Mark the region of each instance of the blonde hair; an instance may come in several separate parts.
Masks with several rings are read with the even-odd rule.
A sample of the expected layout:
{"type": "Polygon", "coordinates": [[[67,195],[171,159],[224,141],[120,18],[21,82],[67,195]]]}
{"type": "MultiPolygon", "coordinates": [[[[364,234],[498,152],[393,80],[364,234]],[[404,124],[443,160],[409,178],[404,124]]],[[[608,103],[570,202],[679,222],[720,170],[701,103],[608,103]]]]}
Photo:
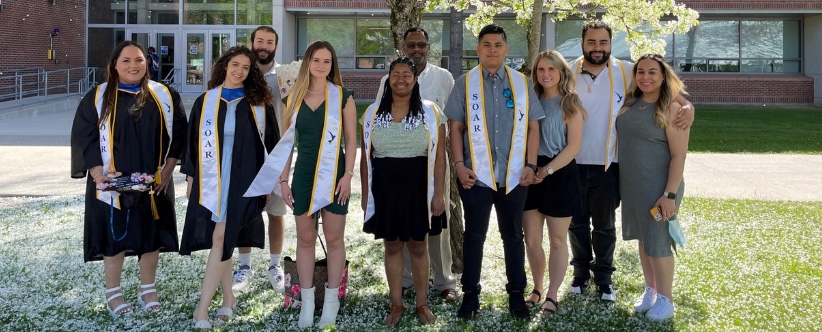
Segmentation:
{"type": "Polygon", "coordinates": [[[303,57],[299,72],[289,97],[286,100],[291,102],[289,108],[287,103],[283,116],[284,123],[283,128],[283,134],[290,125],[293,117],[301,105],[307,93],[311,76],[309,68],[311,62],[314,55],[318,50],[327,49],[331,54],[332,60],[331,69],[326,79],[336,85],[343,86],[336,53],[333,47],[328,41],[318,40],[311,43],[307,48],[303,57]]]}
{"type": "Polygon", "coordinates": [[[559,71],[560,77],[557,87],[561,97],[560,106],[563,112],[563,121],[566,121],[578,112],[582,114],[584,121],[587,117],[587,113],[582,105],[579,97],[575,90],[575,83],[574,76],[569,65],[561,54],[558,51],[553,50],[549,51],[543,51],[536,56],[531,67],[531,80],[537,94],[540,98],[545,92],[544,87],[538,83],[537,66],[540,60],[544,60],[559,71]]]}
{"type": "Polygon", "coordinates": [[[666,113],[668,108],[678,95],[683,94],[687,94],[684,84],[668,63],[664,59],[661,55],[653,54],[645,54],[637,60],[633,69],[633,73],[632,82],[625,98],[625,102],[620,110],[619,115],[624,113],[642,97],[643,93],[638,87],[636,78],[639,62],[646,59],[653,60],[659,65],[663,76],[663,80],[660,89],[660,94],[656,103],[654,116],[657,126],[663,129],[667,127],[666,113]]]}

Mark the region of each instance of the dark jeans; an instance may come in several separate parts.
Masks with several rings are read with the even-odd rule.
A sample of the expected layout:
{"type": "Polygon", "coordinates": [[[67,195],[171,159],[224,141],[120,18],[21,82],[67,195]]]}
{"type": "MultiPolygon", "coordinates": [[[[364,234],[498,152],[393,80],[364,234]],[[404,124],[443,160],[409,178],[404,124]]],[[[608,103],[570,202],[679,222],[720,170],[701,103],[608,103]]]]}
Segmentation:
{"type": "Polygon", "coordinates": [[[613,162],[606,172],[603,165],[578,165],[582,208],[573,216],[569,229],[571,247],[573,256],[571,263],[574,268],[574,278],[589,279],[592,271],[594,275],[594,283],[598,285],[611,284],[611,277],[616,268],[612,265],[616,239],[615,228],[615,211],[620,202],[619,189],[619,165],[613,162]]]}
{"type": "Polygon", "coordinates": [[[497,192],[489,188],[475,185],[470,189],[465,189],[458,183],[460,196],[462,201],[465,215],[465,223],[463,257],[464,271],[461,280],[463,291],[478,291],[483,257],[483,249],[489,222],[492,205],[495,207],[499,229],[503,243],[507,281],[506,290],[509,294],[513,292],[522,293],[526,286],[524,246],[522,223],[523,210],[527,193],[527,187],[518,186],[506,195],[506,187],[498,187],[497,192]]]}

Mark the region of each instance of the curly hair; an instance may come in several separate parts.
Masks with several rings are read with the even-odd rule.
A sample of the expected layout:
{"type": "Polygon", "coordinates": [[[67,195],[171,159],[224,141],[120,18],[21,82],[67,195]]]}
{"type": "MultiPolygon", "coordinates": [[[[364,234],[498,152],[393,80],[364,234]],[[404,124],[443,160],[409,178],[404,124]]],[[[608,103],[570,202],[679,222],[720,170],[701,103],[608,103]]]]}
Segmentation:
{"type": "Polygon", "coordinates": [[[213,89],[224,83],[227,73],[227,67],[230,60],[237,56],[242,55],[246,56],[250,62],[250,69],[248,75],[243,83],[245,98],[250,105],[262,105],[266,106],[273,105],[273,95],[264,79],[264,75],[255,61],[256,57],[250,49],[244,46],[235,46],[228,49],[217,61],[213,66],[211,78],[208,83],[208,89],[213,89]]]}
{"type": "MultiPolygon", "coordinates": [[[[109,58],[107,68],[107,84],[103,94],[104,105],[101,113],[98,119],[98,126],[101,126],[116,107],[115,102],[118,90],[119,74],[116,68],[118,59],[123,51],[126,47],[135,47],[139,48],[145,58],[146,51],[142,45],[133,41],[124,41],[117,45],[109,58]]],[[[136,102],[134,110],[135,116],[139,118],[147,99],[147,95],[149,94],[148,83],[150,79],[150,74],[146,67],[144,76],[141,80],[140,85],[141,87],[136,96],[136,102]]]]}

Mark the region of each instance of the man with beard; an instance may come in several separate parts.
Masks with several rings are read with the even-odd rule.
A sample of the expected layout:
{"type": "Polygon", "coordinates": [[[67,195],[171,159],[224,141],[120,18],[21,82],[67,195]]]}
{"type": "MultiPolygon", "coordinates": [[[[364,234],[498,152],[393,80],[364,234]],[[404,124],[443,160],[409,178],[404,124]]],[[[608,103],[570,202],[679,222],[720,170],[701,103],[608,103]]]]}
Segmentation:
{"type": "MultiPolygon", "coordinates": [[[[409,28],[404,34],[402,48],[405,55],[413,60],[416,65],[421,98],[432,101],[442,110],[454,84],[454,80],[450,72],[438,66],[426,62],[430,49],[429,39],[427,31],[418,27],[409,28]]],[[[451,271],[452,263],[452,253],[450,245],[450,234],[447,230],[438,235],[428,237],[428,246],[434,284],[441,297],[450,302],[456,301],[456,279],[451,271]]],[[[413,281],[410,263],[410,257],[406,246],[403,250],[404,261],[403,276],[403,290],[413,287],[413,281]]],[[[378,103],[382,98],[388,75],[384,75],[381,81],[376,99],[378,103]]],[[[445,182],[445,193],[449,192],[450,180],[445,182]]],[[[446,207],[446,217],[450,219],[450,210],[446,207]]],[[[447,168],[445,174],[450,174],[447,168]]]]}
{"type": "MultiPolygon", "coordinates": [[[[605,22],[595,21],[583,25],[582,44],[583,56],[569,63],[575,75],[577,92],[589,116],[584,125],[582,143],[578,154],[575,159],[578,167],[582,208],[573,218],[569,229],[573,257],[571,263],[574,267],[574,276],[569,292],[576,294],[583,294],[587,291],[592,271],[600,300],[617,301],[611,277],[616,268],[612,265],[616,239],[615,228],[615,211],[620,202],[619,189],[619,169],[617,161],[615,121],[631,82],[634,64],[611,56],[612,29],[605,22]]],[[[682,130],[690,127],[694,118],[694,107],[680,95],[676,99],[683,106],[672,126],[682,130]]]]}
{"type": "MultiPolygon", "coordinates": [[[[269,26],[259,26],[251,35],[251,50],[257,55],[257,62],[273,95],[275,115],[278,123],[282,127],[282,99],[275,69],[280,66],[274,60],[279,38],[277,32],[269,26]]],[[[283,270],[280,263],[284,237],[284,221],[283,217],[287,212],[285,203],[278,195],[271,193],[269,201],[265,208],[269,222],[268,226],[270,254],[270,265],[267,273],[269,281],[277,293],[284,293],[283,270]]],[[[250,226],[240,230],[240,235],[238,239],[239,253],[239,268],[235,271],[232,289],[238,292],[245,290],[250,285],[253,272],[251,265],[251,246],[263,247],[263,243],[239,242],[252,237],[250,233],[256,230],[250,226]]],[[[277,128],[281,133],[283,128],[277,128]]]]}

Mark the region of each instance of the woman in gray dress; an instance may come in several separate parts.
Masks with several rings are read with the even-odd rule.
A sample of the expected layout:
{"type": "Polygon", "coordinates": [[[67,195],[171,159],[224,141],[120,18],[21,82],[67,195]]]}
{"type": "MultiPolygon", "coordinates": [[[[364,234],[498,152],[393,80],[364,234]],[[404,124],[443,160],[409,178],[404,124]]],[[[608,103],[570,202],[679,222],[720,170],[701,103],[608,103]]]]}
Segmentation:
{"type": "Polygon", "coordinates": [[[671,249],[674,242],[668,231],[668,220],[674,218],[681,201],[684,189],[683,174],[690,130],[677,130],[668,124],[675,119],[677,110],[682,106],[673,99],[684,92],[684,85],[661,55],[648,54],[641,57],[634,67],[632,83],[616,122],[617,134],[619,138],[620,188],[622,206],[623,240],[639,240],[638,246],[643,273],[646,285],[644,292],[633,307],[637,313],[646,313],[647,319],[659,321],[671,318],[674,313],[672,294],[674,263],[671,249]],[[660,212],[662,219],[658,221],[648,212],[652,209],[660,212]]]}

